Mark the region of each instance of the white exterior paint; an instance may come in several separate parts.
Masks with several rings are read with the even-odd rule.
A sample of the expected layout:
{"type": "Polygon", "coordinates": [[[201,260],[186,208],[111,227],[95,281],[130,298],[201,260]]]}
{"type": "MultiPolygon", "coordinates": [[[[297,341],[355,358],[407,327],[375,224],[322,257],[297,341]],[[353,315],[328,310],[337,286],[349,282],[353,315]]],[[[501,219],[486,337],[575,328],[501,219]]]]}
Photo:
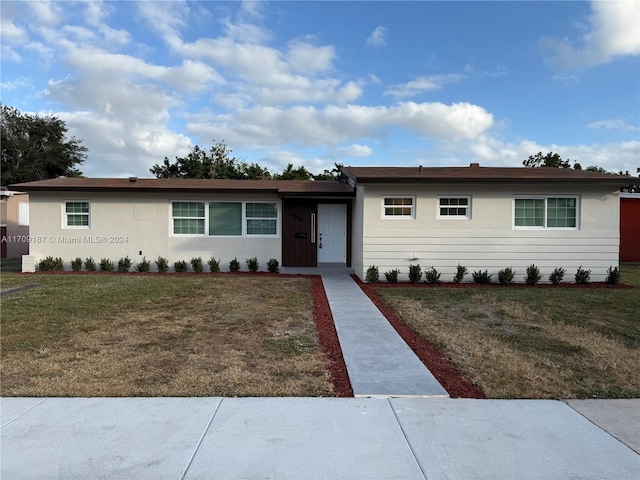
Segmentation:
{"type": "Polygon", "coordinates": [[[347,208],[345,204],[318,204],[318,248],[317,259],[318,263],[346,263],[346,257],[347,208]]]}
{"type": "Polygon", "coordinates": [[[368,265],[378,266],[382,280],[385,272],[399,267],[402,281],[408,279],[409,264],[421,264],[423,271],[435,267],[442,275],[442,281],[452,281],[458,264],[468,267],[469,273],[464,280],[471,281],[471,272],[487,269],[496,282],[498,271],[509,266],[516,271],[515,281],[523,282],[527,266],[534,264],[539,267],[545,282],[554,267],[562,267],[566,270],[564,281],[573,283],[575,272],[579,266],[591,270],[591,281],[605,281],[607,268],[618,265],[619,239],[619,194],[613,187],[601,186],[586,187],[531,185],[393,185],[367,184],[358,186],[354,214],[354,236],[353,265],[358,276],[364,278],[368,265]],[[554,228],[513,228],[513,204],[514,198],[521,195],[536,195],[579,196],[578,227],[574,229],[554,228]],[[438,219],[438,197],[444,195],[471,196],[471,219],[438,219]],[[380,211],[383,198],[390,195],[416,196],[415,218],[384,218],[380,211]]]}
{"type": "Polygon", "coordinates": [[[77,257],[84,259],[90,256],[98,263],[101,258],[108,258],[116,264],[119,259],[128,256],[136,264],[144,257],[151,262],[151,270],[155,270],[155,260],[160,256],[167,258],[171,267],[178,260],[190,261],[193,257],[202,257],[205,272],[208,268],[207,261],[213,256],[220,261],[221,270],[227,270],[230,260],[237,257],[242,270],[246,270],[246,259],[257,256],[261,270],[266,270],[266,262],[273,257],[281,263],[281,224],[282,206],[278,196],[261,194],[196,194],[192,193],[162,194],[141,192],[136,194],[110,193],[66,192],[61,193],[39,192],[31,195],[30,219],[31,223],[31,239],[29,255],[23,260],[23,271],[32,270],[39,260],[48,256],[61,257],[69,269],[71,260],[77,257]],[[241,201],[274,202],[278,204],[278,234],[274,237],[238,237],[186,236],[173,234],[171,206],[171,201],[241,201]],[[64,201],[90,201],[90,228],[64,228],[64,201]]]}

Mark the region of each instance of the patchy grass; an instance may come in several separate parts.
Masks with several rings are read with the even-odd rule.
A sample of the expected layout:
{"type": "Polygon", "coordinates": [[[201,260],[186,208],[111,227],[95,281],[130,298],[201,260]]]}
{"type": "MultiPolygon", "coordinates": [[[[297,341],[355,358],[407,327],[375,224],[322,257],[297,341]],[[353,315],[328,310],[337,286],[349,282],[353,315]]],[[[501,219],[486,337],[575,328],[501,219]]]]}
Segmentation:
{"type": "Polygon", "coordinates": [[[24,274],[2,273],[2,289],[38,283],[37,288],[8,295],[2,298],[1,375],[1,395],[9,396],[332,396],[333,392],[327,371],[327,362],[318,343],[313,318],[311,280],[306,278],[218,275],[24,274]]]}
{"type": "Polygon", "coordinates": [[[622,265],[620,281],[634,288],[529,288],[515,287],[493,288],[437,288],[377,289],[378,293],[398,312],[406,323],[426,340],[438,346],[469,380],[481,387],[489,398],[613,398],[640,397],[640,318],[640,265],[622,265]]]}

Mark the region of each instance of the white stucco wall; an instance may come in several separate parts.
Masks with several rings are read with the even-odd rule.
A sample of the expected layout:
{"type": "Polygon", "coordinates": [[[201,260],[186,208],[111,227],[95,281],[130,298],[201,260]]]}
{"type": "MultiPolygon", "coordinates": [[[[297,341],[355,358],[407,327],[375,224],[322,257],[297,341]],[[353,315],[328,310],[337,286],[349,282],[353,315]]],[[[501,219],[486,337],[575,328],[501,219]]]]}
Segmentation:
{"type": "Polygon", "coordinates": [[[238,258],[242,270],[247,270],[246,258],[258,257],[260,270],[266,270],[266,262],[273,257],[281,263],[281,202],[276,195],[203,194],[107,193],[31,193],[30,206],[31,239],[29,255],[35,263],[48,256],[61,257],[69,269],[71,260],[77,257],[84,259],[90,256],[98,263],[101,258],[108,258],[116,264],[119,259],[128,256],[135,264],[144,257],[151,262],[152,272],[155,268],[155,260],[160,256],[167,258],[171,267],[175,261],[184,260],[190,265],[192,257],[203,257],[204,271],[208,270],[207,260],[213,256],[220,261],[221,270],[228,270],[229,260],[238,258]],[[238,201],[277,202],[279,211],[277,237],[232,237],[184,236],[172,235],[171,201],[238,201]],[[64,201],[90,201],[90,228],[64,228],[64,201]]]}
{"type": "Polygon", "coordinates": [[[445,185],[431,186],[409,185],[368,185],[356,199],[355,215],[362,213],[363,237],[362,258],[357,260],[355,249],[353,262],[358,275],[363,278],[369,265],[378,266],[382,280],[385,272],[399,267],[402,281],[408,279],[409,264],[420,264],[423,271],[434,267],[442,274],[441,281],[451,281],[459,263],[470,270],[464,281],[472,281],[472,271],[487,269],[496,282],[498,271],[509,266],[516,271],[515,281],[523,282],[527,266],[534,264],[539,267],[545,282],[554,267],[566,268],[564,282],[573,282],[578,266],[591,270],[591,281],[604,281],[609,266],[618,266],[619,238],[619,194],[611,187],[591,187],[590,191],[572,186],[516,185],[498,186],[492,185],[478,186],[445,185]],[[516,195],[579,195],[578,229],[518,229],[513,227],[513,202],[516,195]],[[471,195],[471,219],[438,219],[438,195],[471,195]],[[383,218],[382,198],[389,195],[416,196],[415,219],[383,218]]]}

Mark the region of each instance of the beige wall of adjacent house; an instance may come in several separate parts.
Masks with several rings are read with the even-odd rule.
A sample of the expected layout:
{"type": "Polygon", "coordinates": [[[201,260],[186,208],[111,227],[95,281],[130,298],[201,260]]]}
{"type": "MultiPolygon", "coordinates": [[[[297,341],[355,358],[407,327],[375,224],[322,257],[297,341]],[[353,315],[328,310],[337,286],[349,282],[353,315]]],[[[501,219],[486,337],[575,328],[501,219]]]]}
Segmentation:
{"type": "Polygon", "coordinates": [[[109,258],[116,264],[119,259],[128,256],[135,264],[144,257],[150,261],[153,271],[158,255],[167,258],[170,265],[179,260],[185,260],[188,264],[193,257],[202,257],[204,268],[208,271],[207,260],[213,256],[220,261],[221,270],[227,270],[230,260],[237,257],[243,270],[247,269],[246,258],[258,257],[260,270],[266,270],[266,262],[273,257],[281,263],[281,207],[279,197],[272,195],[253,195],[156,194],[143,193],[134,195],[114,192],[106,194],[85,194],[81,193],[35,193],[31,195],[31,240],[29,258],[23,258],[23,270],[27,271],[41,259],[50,256],[62,258],[69,269],[71,260],[77,257],[84,259],[90,256],[98,263],[101,258],[109,258]],[[171,208],[171,201],[242,201],[275,202],[279,204],[278,237],[233,237],[183,236],[173,235],[171,208]],[[90,201],[90,228],[65,228],[64,223],[64,201],[90,201]]]}
{"type": "Polygon", "coordinates": [[[17,193],[12,196],[3,196],[0,202],[0,226],[5,227],[2,232],[6,232],[0,240],[5,244],[6,252],[6,258],[16,258],[28,253],[29,249],[29,226],[27,221],[25,225],[20,225],[20,209],[25,208],[26,218],[23,220],[28,220],[29,204],[29,194],[17,193]]]}
{"type": "Polygon", "coordinates": [[[498,271],[509,266],[516,271],[515,281],[524,281],[527,266],[534,264],[539,267],[545,282],[554,267],[563,267],[566,271],[564,281],[574,282],[575,272],[579,266],[591,270],[591,281],[604,281],[608,267],[618,265],[619,237],[619,194],[611,187],[592,187],[588,192],[584,187],[532,185],[484,186],[441,185],[435,186],[402,185],[367,185],[365,190],[360,185],[355,208],[356,216],[362,211],[362,253],[359,259],[354,258],[356,273],[363,279],[369,265],[378,266],[382,280],[385,272],[399,267],[402,280],[407,280],[409,264],[420,264],[423,271],[434,267],[442,274],[441,281],[451,281],[459,263],[470,270],[465,280],[470,282],[472,271],[488,269],[496,282],[498,271]],[[578,229],[547,228],[543,229],[518,229],[513,226],[514,198],[518,195],[536,195],[579,196],[578,229]],[[454,219],[438,218],[438,195],[471,196],[471,219],[454,219]],[[415,219],[383,218],[383,197],[391,195],[407,196],[415,195],[415,219]]]}

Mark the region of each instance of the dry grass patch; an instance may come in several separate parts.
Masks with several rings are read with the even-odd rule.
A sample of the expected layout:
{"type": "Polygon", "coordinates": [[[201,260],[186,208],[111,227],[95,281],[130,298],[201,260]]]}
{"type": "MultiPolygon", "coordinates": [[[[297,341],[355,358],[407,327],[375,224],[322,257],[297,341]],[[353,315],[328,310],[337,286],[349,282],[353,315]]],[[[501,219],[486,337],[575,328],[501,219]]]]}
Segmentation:
{"type": "Polygon", "coordinates": [[[208,275],[138,276],[134,275],[29,275],[29,283],[42,283],[43,287],[3,297],[2,320],[2,396],[333,396],[325,358],[318,344],[313,320],[311,287],[309,279],[258,276],[208,275]]]}
{"type": "Polygon", "coordinates": [[[640,266],[622,266],[623,282],[631,284],[636,288],[602,289],[531,288],[457,289],[448,288],[428,289],[379,289],[379,293],[420,336],[440,347],[453,363],[474,383],[480,386],[489,398],[611,398],[640,397],[640,377],[637,372],[640,361],[640,323],[637,318],[640,307],[640,266]]]}

